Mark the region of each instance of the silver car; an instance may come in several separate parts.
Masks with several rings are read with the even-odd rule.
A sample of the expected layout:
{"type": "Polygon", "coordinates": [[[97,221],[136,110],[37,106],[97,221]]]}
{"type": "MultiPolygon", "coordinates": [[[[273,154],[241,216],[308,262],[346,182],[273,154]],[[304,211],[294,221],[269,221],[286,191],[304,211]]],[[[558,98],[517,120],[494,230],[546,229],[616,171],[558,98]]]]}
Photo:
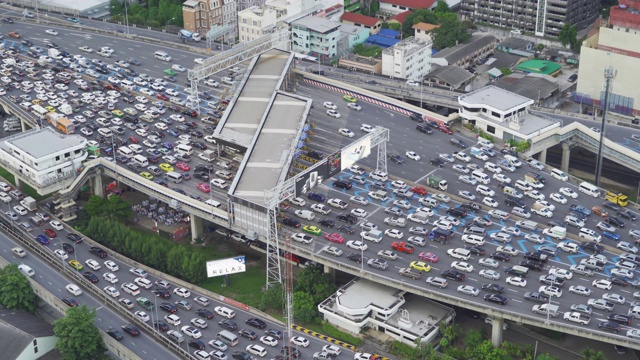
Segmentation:
{"type": "Polygon", "coordinates": [[[359,196],[354,196],[350,197],[350,202],[360,205],[365,206],[369,204],[368,198],[367,200],[366,198],[359,196]]]}
{"type": "Polygon", "coordinates": [[[460,285],[459,287],[458,285],[457,292],[459,293],[468,295],[473,296],[475,297],[479,295],[480,290],[470,285],[460,285]]]}
{"type": "Polygon", "coordinates": [[[473,201],[476,199],[476,196],[468,191],[459,191],[458,194],[461,197],[468,200],[473,201]]]}
{"type": "Polygon", "coordinates": [[[476,180],[470,177],[472,176],[466,175],[460,175],[457,179],[463,183],[464,183],[475,186],[477,184],[477,180],[476,180]]]}
{"type": "Polygon", "coordinates": [[[494,270],[486,269],[484,269],[479,271],[479,275],[482,277],[493,280],[497,280],[500,279],[500,273],[499,273],[494,270]]]}
{"type": "Polygon", "coordinates": [[[498,261],[490,258],[481,258],[480,257],[479,262],[480,265],[495,269],[499,267],[499,265],[500,265],[498,261]]]}

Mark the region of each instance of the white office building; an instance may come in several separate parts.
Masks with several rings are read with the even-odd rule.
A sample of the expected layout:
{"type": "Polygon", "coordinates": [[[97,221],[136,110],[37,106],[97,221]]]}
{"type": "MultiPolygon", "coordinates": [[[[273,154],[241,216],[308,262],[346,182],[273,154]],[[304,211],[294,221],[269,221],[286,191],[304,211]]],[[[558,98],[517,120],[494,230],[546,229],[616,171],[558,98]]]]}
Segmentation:
{"type": "Polygon", "coordinates": [[[82,162],[88,157],[85,149],[88,141],[80,135],[64,135],[49,127],[24,132],[5,138],[0,143],[0,162],[10,170],[22,178],[41,187],[45,187],[62,180],[74,177],[82,167],[82,162]]]}
{"type": "Polygon", "coordinates": [[[429,37],[428,41],[419,40],[414,37],[410,37],[393,46],[384,50],[382,54],[382,75],[410,80],[422,81],[425,75],[431,72],[431,56],[432,42],[429,37]]]}

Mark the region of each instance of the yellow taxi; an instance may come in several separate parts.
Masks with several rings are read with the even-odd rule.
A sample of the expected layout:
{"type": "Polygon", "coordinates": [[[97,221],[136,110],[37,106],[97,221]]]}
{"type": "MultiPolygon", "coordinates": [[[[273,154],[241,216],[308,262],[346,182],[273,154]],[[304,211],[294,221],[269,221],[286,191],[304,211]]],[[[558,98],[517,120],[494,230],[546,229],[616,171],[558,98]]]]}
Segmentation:
{"type": "Polygon", "coordinates": [[[147,172],[141,172],[140,175],[146,179],[151,180],[155,179],[154,178],[154,177],[151,173],[147,172]]]}
{"type": "Polygon", "coordinates": [[[415,269],[420,271],[429,272],[431,269],[430,265],[426,264],[425,262],[417,261],[412,261],[410,264],[410,268],[415,269]]]}
{"type": "Polygon", "coordinates": [[[308,225],[303,227],[303,231],[309,234],[316,235],[322,234],[321,233],[322,231],[319,227],[315,226],[310,226],[308,225]]]}
{"type": "Polygon", "coordinates": [[[357,102],[357,99],[354,97],[349,95],[345,95],[344,94],[343,99],[348,102],[353,103],[357,102]]]}
{"type": "Polygon", "coordinates": [[[162,163],[157,166],[162,170],[168,172],[172,172],[174,170],[173,166],[167,163],[162,163]]]}
{"type": "Polygon", "coordinates": [[[78,271],[79,271],[83,270],[83,266],[79,261],[75,260],[70,260],[68,263],[71,267],[78,271]]]}
{"type": "Polygon", "coordinates": [[[123,117],[124,115],[124,114],[121,110],[115,109],[116,110],[112,110],[112,114],[117,117],[123,117]]]}
{"type": "Polygon", "coordinates": [[[55,107],[51,106],[46,106],[45,109],[49,112],[54,112],[56,111],[55,107]]]}
{"type": "Polygon", "coordinates": [[[33,105],[40,105],[42,104],[42,100],[38,99],[35,99],[31,101],[33,105]]]}

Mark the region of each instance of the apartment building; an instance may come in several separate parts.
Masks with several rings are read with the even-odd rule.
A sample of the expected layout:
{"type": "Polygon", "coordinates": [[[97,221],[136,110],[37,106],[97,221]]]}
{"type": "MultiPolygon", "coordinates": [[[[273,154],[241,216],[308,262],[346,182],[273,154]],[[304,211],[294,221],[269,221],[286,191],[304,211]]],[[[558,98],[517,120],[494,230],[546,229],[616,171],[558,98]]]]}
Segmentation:
{"type": "Polygon", "coordinates": [[[237,32],[237,4],[235,0],[188,0],[183,3],[183,19],[184,29],[189,31],[196,32],[204,36],[213,28],[217,29],[216,33],[218,37],[228,39],[235,39],[237,32]]]}
{"type": "Polygon", "coordinates": [[[536,34],[536,36],[544,36],[557,37],[564,24],[568,23],[580,30],[592,24],[598,17],[600,13],[600,0],[464,0],[460,6],[460,12],[464,17],[476,23],[484,23],[508,29],[517,29],[536,34]]]}
{"type": "Polygon", "coordinates": [[[410,37],[384,50],[382,54],[382,74],[389,77],[421,81],[425,75],[431,72],[431,56],[432,42],[429,38],[428,41],[419,40],[414,37],[410,37]]]}
{"type": "Polygon", "coordinates": [[[619,5],[611,7],[609,22],[609,26],[601,27],[598,34],[584,41],[581,50],[575,102],[590,104],[603,108],[605,83],[604,72],[607,67],[611,66],[616,73],[613,80],[608,101],[608,111],[625,115],[640,115],[640,87],[638,87],[638,79],[637,70],[640,66],[640,1],[621,0],[619,5]]]}
{"type": "Polygon", "coordinates": [[[434,0],[380,0],[380,12],[384,14],[396,15],[410,10],[419,9],[431,9],[435,7],[438,1],[434,0]]]}
{"type": "Polygon", "coordinates": [[[312,16],[308,16],[292,22],[291,24],[292,38],[292,51],[302,53],[323,60],[336,57],[338,49],[338,41],[340,37],[340,29],[341,23],[331,21],[321,18],[312,16]]]}

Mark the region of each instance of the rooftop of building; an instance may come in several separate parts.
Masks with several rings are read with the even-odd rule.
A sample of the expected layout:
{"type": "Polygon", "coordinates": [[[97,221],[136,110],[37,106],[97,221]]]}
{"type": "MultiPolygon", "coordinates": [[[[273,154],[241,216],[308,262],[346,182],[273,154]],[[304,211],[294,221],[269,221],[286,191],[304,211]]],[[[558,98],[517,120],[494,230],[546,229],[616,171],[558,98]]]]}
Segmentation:
{"type": "Polygon", "coordinates": [[[380,3],[386,3],[403,7],[414,9],[429,8],[434,5],[436,0],[380,0],[380,3]]]}
{"type": "Polygon", "coordinates": [[[105,0],[39,0],[38,3],[42,5],[56,6],[64,8],[73,9],[77,10],[80,12],[93,8],[100,5],[109,6],[109,1],[105,0]]]}
{"type": "Polygon", "coordinates": [[[35,338],[47,337],[54,336],[53,326],[47,323],[33,315],[21,310],[10,310],[4,307],[0,307],[0,347],[3,353],[2,358],[7,359],[16,359],[35,338]]]}
{"type": "Polygon", "coordinates": [[[334,22],[326,19],[313,16],[308,16],[294,21],[293,20],[292,25],[300,27],[304,27],[317,32],[324,34],[337,30],[341,23],[334,22]]]}
{"type": "Polygon", "coordinates": [[[444,58],[450,64],[454,64],[462,59],[466,58],[480,50],[495,43],[497,39],[492,34],[481,33],[472,36],[468,42],[457,45],[453,47],[442,49],[433,56],[435,58],[444,58]]]}
{"type": "Polygon", "coordinates": [[[498,51],[494,53],[494,55],[484,64],[491,67],[502,68],[513,68],[517,63],[523,59],[521,55],[507,53],[498,51]]]}
{"type": "Polygon", "coordinates": [[[500,42],[498,45],[509,49],[516,49],[521,50],[526,49],[527,46],[533,42],[525,39],[524,39],[513,37],[509,37],[500,42]]]}
{"type": "Polygon", "coordinates": [[[34,129],[4,138],[4,141],[0,142],[0,148],[10,153],[13,153],[9,149],[9,145],[13,146],[36,159],[44,157],[51,154],[60,152],[70,148],[76,148],[85,146],[87,141],[83,136],[77,135],[67,135],[59,133],[52,128],[47,126],[41,129],[34,129]]]}
{"type": "Polygon", "coordinates": [[[610,7],[610,12],[609,23],[612,25],[629,28],[636,29],[640,29],[640,1],[628,0],[620,0],[618,5],[610,7]]]}
{"type": "Polygon", "coordinates": [[[341,24],[340,29],[339,29],[341,33],[346,34],[350,34],[355,35],[359,34],[364,31],[368,31],[369,29],[364,28],[357,26],[349,24],[341,24]]]}
{"type": "Polygon", "coordinates": [[[516,67],[516,69],[521,71],[526,72],[536,73],[550,75],[560,70],[561,70],[561,65],[552,61],[534,59],[523,62],[516,67]]]}
{"type": "Polygon", "coordinates": [[[398,298],[405,292],[365,279],[359,279],[358,281],[354,281],[338,290],[337,296],[337,300],[343,307],[354,309],[362,309],[373,306],[383,309],[391,308],[398,300],[398,298]]]}
{"type": "Polygon", "coordinates": [[[403,12],[395,15],[391,17],[388,21],[389,22],[393,21],[397,21],[398,23],[403,24],[406,19],[408,15],[412,13],[412,10],[408,10],[408,11],[403,12]]]}
{"type": "Polygon", "coordinates": [[[200,2],[197,0],[188,0],[183,3],[183,7],[185,6],[189,7],[194,8],[198,7],[200,2]]]}
{"type": "Polygon", "coordinates": [[[416,50],[430,45],[431,44],[421,39],[413,37],[409,37],[401,41],[396,44],[391,48],[386,49],[382,52],[389,53],[398,50],[407,52],[411,53],[416,50]]]}
{"type": "Polygon", "coordinates": [[[559,85],[555,82],[546,78],[546,75],[541,76],[531,74],[529,75],[514,73],[497,80],[494,84],[498,87],[511,92],[525,97],[532,100],[546,99],[559,90],[559,85]]]}
{"type": "Polygon", "coordinates": [[[389,37],[378,34],[374,34],[369,36],[366,41],[367,46],[368,45],[373,45],[378,46],[384,49],[391,47],[400,42],[402,40],[398,39],[389,37]]]}
{"type": "Polygon", "coordinates": [[[443,66],[433,65],[432,70],[426,77],[432,78],[436,78],[450,85],[455,88],[459,88],[463,84],[475,76],[470,72],[461,67],[454,65],[443,66]]]}
{"type": "Polygon", "coordinates": [[[376,25],[380,20],[376,18],[360,14],[353,13],[349,12],[345,12],[341,17],[341,21],[346,21],[372,27],[376,25]]]}
{"type": "Polygon", "coordinates": [[[426,31],[428,32],[440,27],[442,25],[438,24],[433,24],[422,22],[420,22],[413,25],[412,28],[418,30],[426,31]]]}
{"type": "Polygon", "coordinates": [[[523,106],[531,102],[531,99],[523,96],[492,85],[491,85],[460,96],[458,101],[470,105],[477,105],[489,107],[501,111],[508,111],[511,109],[523,106]]]}

